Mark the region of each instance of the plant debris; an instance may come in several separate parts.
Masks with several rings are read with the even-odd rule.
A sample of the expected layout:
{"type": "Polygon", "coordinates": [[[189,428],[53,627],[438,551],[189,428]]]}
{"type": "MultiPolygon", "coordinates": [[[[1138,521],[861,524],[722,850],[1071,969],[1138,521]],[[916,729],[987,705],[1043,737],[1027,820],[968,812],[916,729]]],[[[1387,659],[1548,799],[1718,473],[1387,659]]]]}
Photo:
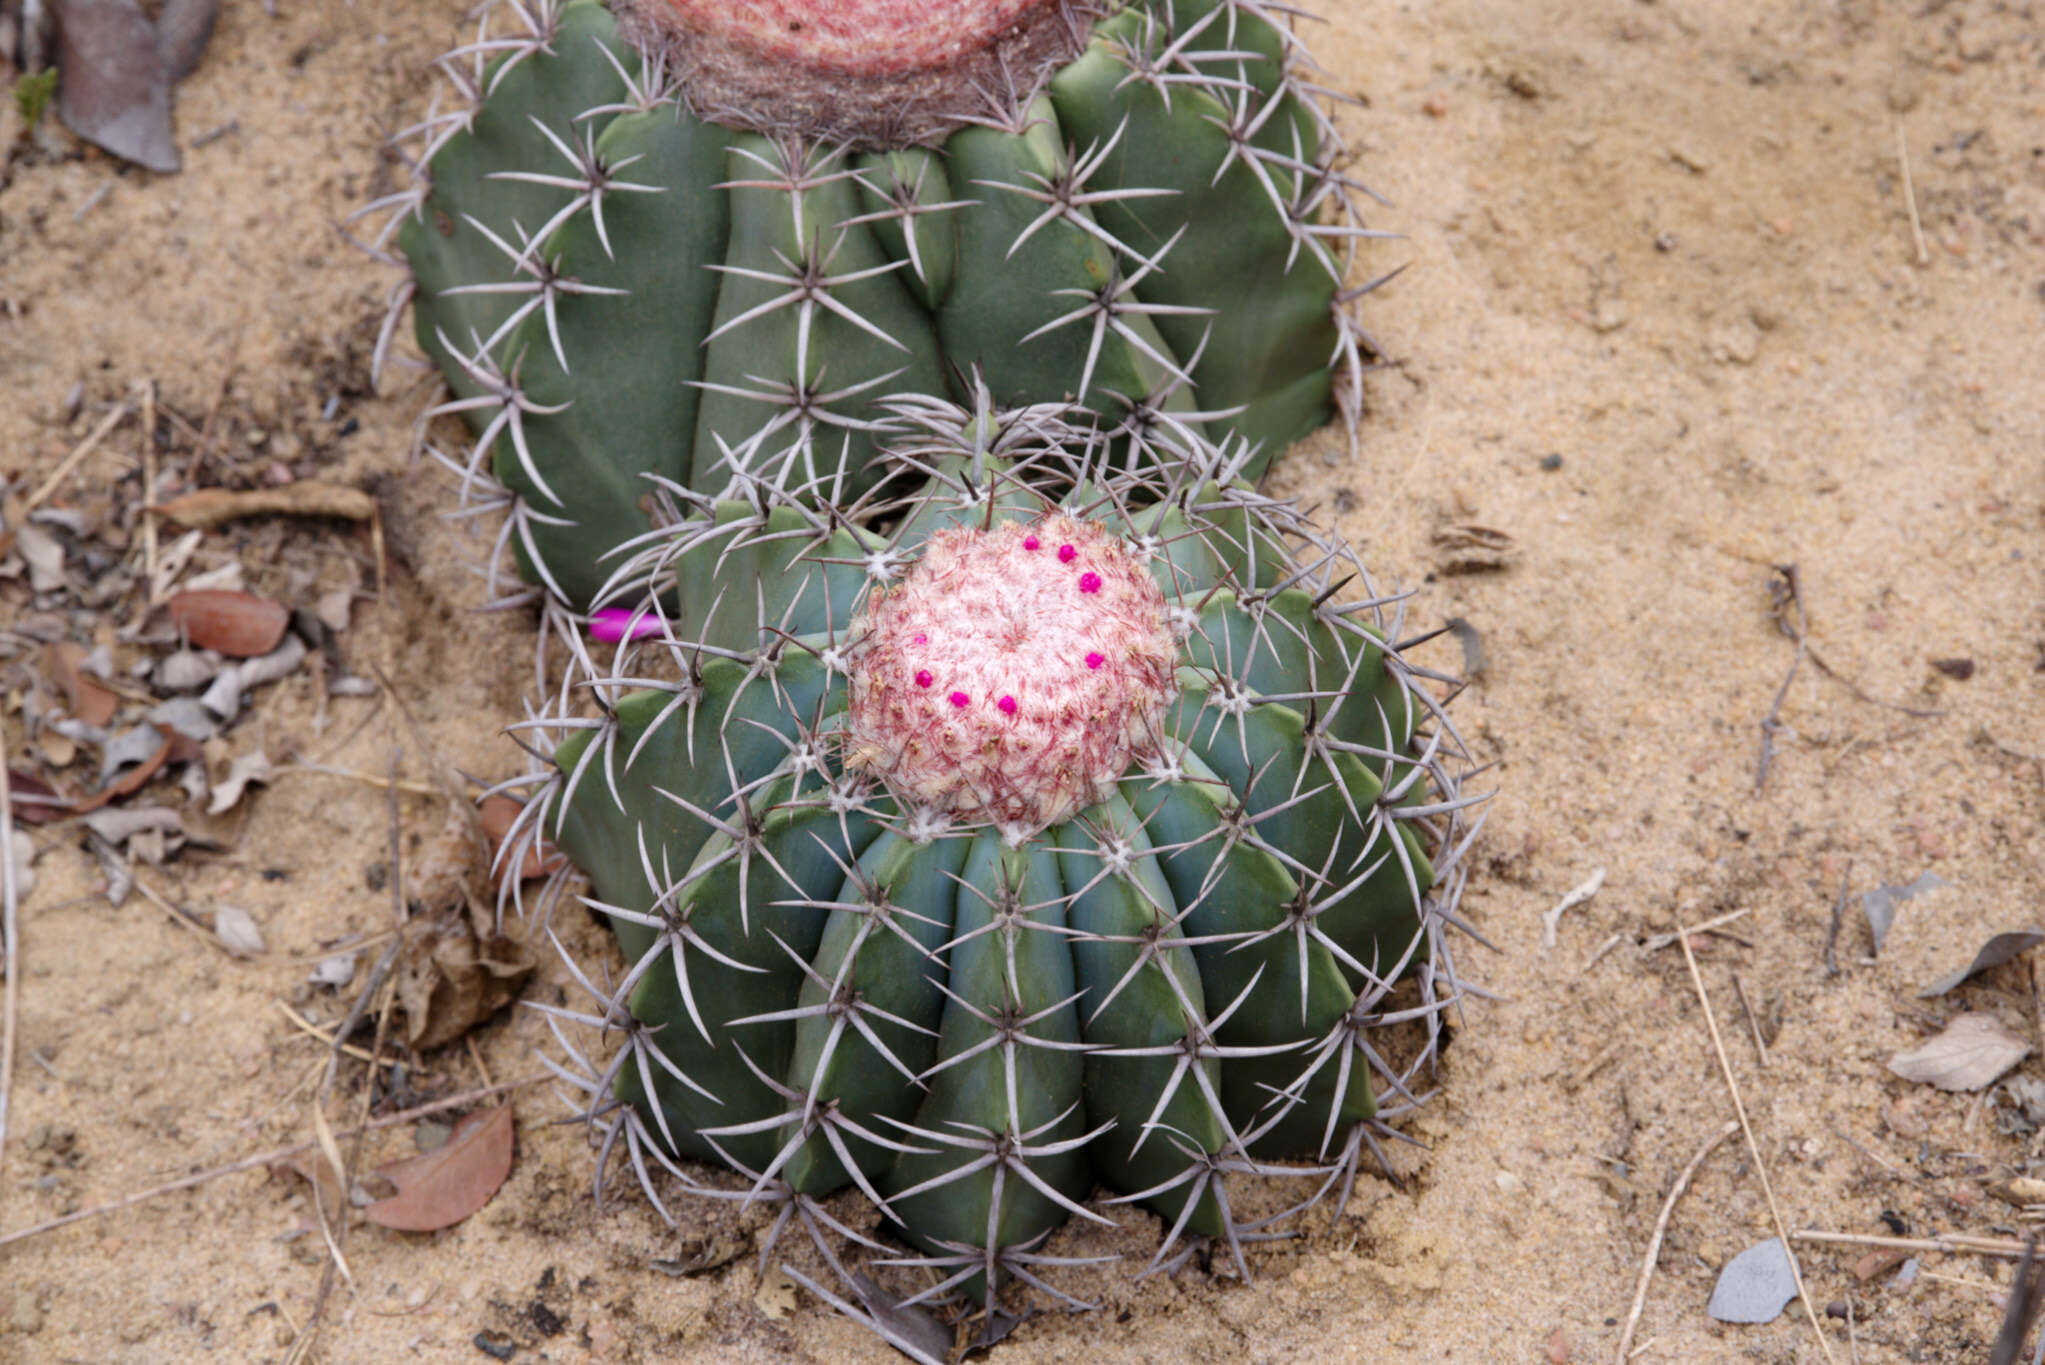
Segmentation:
{"type": "Polygon", "coordinates": [[[217,0],[167,0],[154,23],[135,0],[55,0],[59,113],[67,127],[82,138],[119,157],[160,173],[176,172],[182,167],[171,125],[171,88],[195,68],[210,38],[217,13],[217,0]]]}
{"type": "Polygon", "coordinates": [[[188,528],[207,530],[238,519],[272,515],[328,517],[358,521],[368,521],[376,512],[376,501],[361,489],[317,480],[299,480],[279,486],[242,490],[200,489],[150,508],[154,514],[188,528]]]}
{"type": "Polygon", "coordinates": [[[282,603],[238,591],[202,590],[179,592],[167,603],[171,622],[194,646],[237,658],[253,658],[268,655],[278,648],[290,623],[290,612],[282,603]]]}
{"type": "Polygon", "coordinates": [[[376,1174],[397,1187],[396,1195],[367,1204],[362,1213],[371,1223],[399,1231],[430,1232],[454,1225],[484,1207],[508,1178],[513,1158],[514,1128],[511,1106],[502,1104],[466,1115],[441,1147],[377,1167],[376,1174]]]}
{"type": "Polygon", "coordinates": [[[1905,885],[1881,885],[1861,894],[1863,909],[1872,931],[1876,953],[1880,953],[1893,923],[1897,908],[1902,902],[1951,884],[1927,869],[1912,882],[1905,885]]]}
{"type": "Polygon", "coordinates": [[[1903,1079],[1929,1084],[1946,1091],[1978,1091],[1993,1083],[2030,1053],[2031,1043],[2008,1029],[1995,1015],[1974,1011],[1955,1017],[1943,1031],[1913,1050],[1891,1057],[1888,1068],[1903,1079]]]}
{"type": "Polygon", "coordinates": [[[2025,929],[1998,933],[1987,940],[1968,965],[1940,978],[1918,992],[1919,998],[1932,998],[1946,994],[1973,976],[2010,961],[2045,941],[2045,929],[2034,926],[2025,929]]]}

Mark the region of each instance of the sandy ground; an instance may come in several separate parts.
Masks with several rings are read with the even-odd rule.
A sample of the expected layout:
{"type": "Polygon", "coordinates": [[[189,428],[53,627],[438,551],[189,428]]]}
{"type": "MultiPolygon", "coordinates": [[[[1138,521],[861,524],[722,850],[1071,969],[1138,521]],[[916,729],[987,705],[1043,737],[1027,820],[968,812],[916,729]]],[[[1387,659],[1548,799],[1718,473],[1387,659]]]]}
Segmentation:
{"type": "MultiPolygon", "coordinates": [[[[1362,1182],[1345,1217],[1256,1252],[1254,1285],[1196,1267],[1133,1287],[1125,1270],[1071,1274],[1104,1311],[1036,1318],[995,1350],[997,1360],[1610,1360],[1664,1193],[1732,1109],[1681,952],[1655,935],[1738,910],[1698,960],[1777,1200],[1791,1226],[1866,1233],[2020,1230],[2025,1215],[1994,1191],[2039,1151],[1996,1098],[1905,1084],[1883,1064],[1963,1010],[1988,1011],[2028,1038],[2040,1022],[2026,961],[1934,1000],[1915,993],[1993,934],[2045,915],[2045,404],[2045,41],[2025,5],[1485,0],[1343,4],[1318,39],[1365,177],[1392,201],[1366,267],[1411,266],[1368,315],[1400,363],[1374,376],[1360,454],[1323,435],[1291,454],[1278,483],[1327,506],[1382,576],[1416,588],[1419,619],[1464,618],[1484,655],[1460,718],[1500,788],[1467,906],[1500,951],[1473,959],[1504,1003],[1478,1008],[1455,1041],[1406,1186],[1362,1182]],[[1826,972],[1827,924],[1848,867],[1856,891],[1935,870],[1951,887],[1907,904],[1879,961],[1854,902],[1826,972]],[[1797,565],[1813,647],[1782,698],[1776,759],[1757,793],[1760,724],[1796,652],[1772,613],[1773,565],[1797,565]],[[1542,946],[1541,913],[1600,868],[1604,889],[1542,946]],[[1921,259],[1903,186],[1900,136],[1921,212],[1921,259]],[[1475,567],[1467,527],[1502,533],[1475,567]],[[1735,989],[1761,1019],[1763,1062],[1735,989]]],[[[412,113],[458,12],[444,0],[307,7],[285,2],[276,18],[238,3],[178,101],[187,171],[153,178],[59,141],[38,150],[0,113],[0,471],[45,471],[139,380],[195,425],[218,407],[201,483],[315,474],[372,489],[383,505],[391,578],[379,602],[367,540],[340,525],[221,532],[200,564],[241,557],[255,589],[295,596],[359,586],[349,657],[387,668],[417,728],[362,700],[316,708],[307,675],[275,687],[246,736],[346,769],[429,778],[429,757],[490,779],[514,766],[499,733],[526,683],[527,622],[474,614],[473,546],[434,519],[445,489],[405,455],[422,388],[370,394],[365,360],[391,277],[344,242],[334,223],[391,181],[377,142],[412,113]]],[[[0,1233],[310,1135],[304,1079],[323,1054],[277,1007],[331,1022],[347,1003],[305,977],[325,946],[387,923],[385,798],[366,782],[295,773],[254,796],[226,848],[143,873],[173,903],[250,910],[269,950],[232,961],[140,897],[111,910],[73,830],[38,831],[40,885],[23,908],[20,1043],[12,1129],[0,1166],[0,1233]]],[[[749,1257],[689,1279],[648,1266],[757,1239],[759,1219],[692,1212],[671,1232],[633,1195],[593,1207],[582,1140],[538,1087],[520,1092],[517,1166],[485,1212],[439,1235],[356,1228],[318,1347],[325,1361],[482,1360],[477,1334],[527,1360],[888,1360],[888,1351],[813,1301],[777,1318],[758,1307],[749,1257]]],[[[323,1259],[300,1182],[254,1170],[0,1248],[0,1361],[278,1360],[316,1295],[323,1259]]],[[[1637,1337],[1645,1361],[1825,1359],[1796,1308],[1764,1327],[1718,1327],[1703,1312],[1718,1266],[1771,1229],[1760,1173],[1737,1139],[1716,1150],[1673,1215],[1637,1337]]],[[[1833,1360],[1985,1361],[2010,1269],[1986,1258],[1929,1255],[1910,1289],[1852,1273],[1861,1250],[1803,1249],[1817,1309],[1851,1300],[1855,1327],[1825,1318],[1833,1360]]],[[[518,1010],[407,1070],[420,1099],[530,1072],[541,1021],[518,1010]]],[[[81,468],[80,486],[140,490],[134,423],[81,468]]],[[[441,830],[444,804],[408,794],[401,811],[413,855],[441,830]]],[[[1144,1253],[1156,1230],[1135,1217],[1122,1238],[1069,1244],[1144,1253]]],[[[411,1150],[401,1130],[371,1143],[372,1159],[411,1150]]],[[[164,426],[168,463],[194,444],[164,426]]],[[[562,998],[551,966],[529,996],[562,998]]]]}

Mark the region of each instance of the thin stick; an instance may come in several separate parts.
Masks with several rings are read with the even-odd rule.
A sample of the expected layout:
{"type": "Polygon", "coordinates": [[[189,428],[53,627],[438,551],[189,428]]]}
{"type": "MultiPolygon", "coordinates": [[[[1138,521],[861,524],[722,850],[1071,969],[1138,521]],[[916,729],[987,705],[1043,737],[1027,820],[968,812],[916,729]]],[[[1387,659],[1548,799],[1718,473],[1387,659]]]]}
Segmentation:
{"type": "Polygon", "coordinates": [[[1811,1243],[1870,1246],[1900,1250],[1988,1256],[2014,1260],[2022,1257],[2025,1242],[2013,1238],[1957,1233],[1942,1233],[1930,1238],[1904,1238],[1872,1234],[1847,1233],[1800,1229],[1791,1234],[1794,1240],[1811,1243]]]}
{"type": "Polygon", "coordinates": [[[1824,963],[1828,975],[1837,975],[1839,971],[1836,956],[1836,944],[1842,925],[1844,911],[1847,903],[1854,861],[1849,858],[1842,879],[1839,892],[1833,909],[1824,952],[1824,963]]]}
{"type": "MultiPolygon", "coordinates": [[[[317,1138],[251,1155],[237,1161],[123,1197],[111,1203],[92,1206],[17,1231],[0,1235],[0,1248],[73,1223],[137,1205],[160,1196],[193,1187],[229,1175],[281,1161],[319,1148],[317,1138]]],[[[490,1087],[477,1089],[368,1121],[361,1125],[332,1135],[339,1138],[392,1127],[552,1079],[550,1073],[540,1072],[490,1087]]]]}
{"type": "Polygon", "coordinates": [[[143,584],[153,585],[156,580],[158,549],[156,518],[151,514],[155,505],[157,488],[157,466],[155,432],[155,384],[152,378],[143,384],[143,429],[141,445],[144,484],[143,495],[142,538],[144,558],[143,584]]]}
{"type": "Polygon", "coordinates": [[[128,402],[124,399],[61,461],[57,467],[25,501],[23,508],[24,515],[38,506],[61,486],[78,464],[92,452],[129,412],[128,402]]]}
{"type": "Polygon", "coordinates": [[[14,853],[14,826],[4,727],[0,727],[0,939],[4,939],[4,1004],[0,1004],[0,1169],[4,1166],[16,1031],[19,979],[18,927],[18,892],[14,853]]]}
{"type": "Polygon", "coordinates": [[[1643,1311],[1651,1279],[1657,1264],[1661,1247],[1673,1210],[1698,1170],[1712,1152],[1739,1128],[1738,1122],[1729,1121],[1705,1142],[1678,1175],[1667,1196],[1654,1226],[1643,1262],[1631,1308],[1614,1359],[1622,1365],[1628,1360],[1633,1336],[1643,1311]]]}
{"type": "Polygon", "coordinates": [[[1759,1026],[1758,1017],[1749,1002],[1737,972],[1732,972],[1731,977],[1735,991],[1748,1022],[1757,1051],[1759,1066],[1765,1069],[1768,1065],[1768,1057],[1766,1045],[1759,1026]]]}
{"type": "Polygon", "coordinates": [[[1755,788],[1757,795],[1764,786],[1774,755],[1775,736],[1783,727],[1780,718],[1781,709],[1806,652],[1808,616],[1802,599],[1797,565],[1792,564],[1775,566],[1782,585],[1770,584],[1775,593],[1778,626],[1795,639],[1796,648],[1792,660],[1768,712],[1760,722],[1761,742],[1755,788]],[[1796,609],[1796,624],[1793,630],[1788,624],[1787,609],[1791,605],[1796,609]]]}
{"type": "Polygon", "coordinates": [[[1647,952],[1661,951],[1686,936],[1712,932],[1745,916],[1750,913],[1750,907],[1743,907],[1691,927],[1654,936],[1645,945],[1647,952]]]}
{"type": "Polygon", "coordinates": [[[487,1086],[491,1083],[491,1077],[480,1052],[474,1033],[470,1032],[464,1035],[468,1053],[482,1083],[487,1086]]]}
{"type": "Polygon", "coordinates": [[[1799,1295],[1828,1365],[1835,1365],[1831,1347],[1810,1296],[1768,1173],[1753,1132],[1716,1023],[1715,1017],[1685,931],[1680,938],[1687,967],[1699,1000],[1722,1075],[1728,1087],[1750,1156],[1759,1177],[1799,1295]]]}
{"type": "Polygon", "coordinates": [[[1896,147],[1908,209],[1916,263],[1920,266],[1928,264],[1929,259],[1917,202],[1903,123],[1899,118],[1895,125],[1896,147]]]}

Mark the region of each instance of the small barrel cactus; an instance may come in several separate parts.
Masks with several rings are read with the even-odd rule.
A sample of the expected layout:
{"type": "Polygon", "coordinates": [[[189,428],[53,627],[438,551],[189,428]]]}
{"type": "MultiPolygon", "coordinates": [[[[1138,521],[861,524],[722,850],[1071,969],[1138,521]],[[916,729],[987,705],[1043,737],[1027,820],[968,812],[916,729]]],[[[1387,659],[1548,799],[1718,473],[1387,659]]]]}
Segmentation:
{"type": "Polygon", "coordinates": [[[492,472],[513,497],[512,541],[528,578],[586,605],[610,568],[601,556],[646,528],[651,478],[715,496],[760,483],[827,503],[858,497],[879,477],[876,400],[903,391],[968,401],[967,376],[978,372],[1001,404],[1081,403],[1139,460],[1163,419],[1253,444],[1245,475],[1354,400],[1358,373],[1375,350],[1354,319],[1344,275],[1361,226],[1337,135],[1286,6],[1263,0],[750,0],[509,0],[510,32],[484,28],[439,63],[455,94],[401,140],[417,171],[412,186],[381,201],[412,277],[395,292],[379,359],[408,300],[422,345],[476,433],[468,471],[492,472]]]}
{"type": "Polygon", "coordinates": [[[824,513],[760,480],[723,499],[668,490],[679,517],[634,539],[601,594],[616,657],[601,665],[573,629],[575,674],[528,730],[545,763],[510,853],[545,835],[582,866],[626,960],[621,976],[577,967],[589,1005],[548,1008],[607,1157],[622,1151],[658,1207],[663,1166],[694,1192],[779,1202],[830,1249],[827,1232],[875,1246],[820,1201],[855,1186],[951,1288],[988,1296],[1012,1275],[1045,1286],[1042,1240],[1070,1217],[1106,1220],[1091,1196],[1147,1205],[1167,1224],[1159,1260],[1190,1236],[1217,1239],[1243,1260],[1229,1183],[1248,1174],[1308,1175],[1341,1190],[1423,1086],[1448,1012],[1463,998],[1450,945],[1469,837],[1462,751],[1432,675],[1400,654],[1398,597],[1379,594],[1343,545],[1241,479],[1252,449],[1179,432],[1170,462],[1129,470],[1083,414],[1043,407],[1001,412],[983,388],[970,408],[923,396],[881,403],[872,429],[889,474],[862,501],[824,513]],[[738,1189],[717,1189],[684,1156],[739,1172],[738,1189]],[[577,1020],[617,1043],[609,1058],[577,1042],[577,1020]]]}

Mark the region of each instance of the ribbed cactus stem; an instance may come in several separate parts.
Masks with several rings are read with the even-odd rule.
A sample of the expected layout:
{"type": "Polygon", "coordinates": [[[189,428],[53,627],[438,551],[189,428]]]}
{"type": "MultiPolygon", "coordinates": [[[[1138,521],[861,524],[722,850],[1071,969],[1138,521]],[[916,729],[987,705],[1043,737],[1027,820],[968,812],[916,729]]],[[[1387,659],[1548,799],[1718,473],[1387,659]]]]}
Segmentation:
{"type": "Polygon", "coordinates": [[[933,69],[983,49],[1032,10],[1045,8],[1045,0],[665,0],[664,6],[678,24],[802,69],[872,76],[933,69]]]}
{"type": "Polygon", "coordinates": [[[902,805],[928,808],[964,823],[992,821],[1013,837],[1028,836],[1110,796],[1133,758],[1155,748],[1163,709],[1173,695],[1178,651],[1157,579],[1102,525],[1056,514],[1033,523],[1006,522],[985,530],[950,527],[933,535],[916,567],[894,588],[874,591],[850,635],[849,761],[881,777],[902,805]]]}

